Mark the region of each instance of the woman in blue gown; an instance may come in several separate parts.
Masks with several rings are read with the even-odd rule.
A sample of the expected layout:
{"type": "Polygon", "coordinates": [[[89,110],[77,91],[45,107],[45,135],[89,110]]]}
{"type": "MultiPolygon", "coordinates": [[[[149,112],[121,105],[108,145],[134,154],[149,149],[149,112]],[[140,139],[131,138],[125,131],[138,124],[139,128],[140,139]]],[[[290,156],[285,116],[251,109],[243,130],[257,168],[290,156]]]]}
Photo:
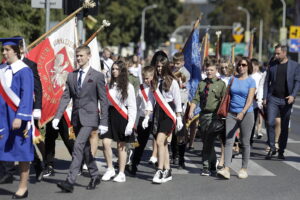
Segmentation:
{"type": "Polygon", "coordinates": [[[32,140],[32,130],[31,126],[32,116],[33,94],[33,74],[30,68],[25,63],[20,60],[20,50],[18,46],[18,41],[23,38],[2,38],[0,40],[2,43],[2,51],[3,57],[7,63],[0,65],[0,79],[2,88],[7,88],[0,93],[0,161],[9,161],[13,162],[18,161],[20,170],[20,181],[18,189],[13,196],[13,199],[27,198],[28,194],[27,184],[29,176],[29,171],[30,163],[34,157],[34,152],[32,140]],[[15,103],[9,103],[11,98],[17,100],[15,103]],[[14,98],[11,93],[15,94],[14,98]]]}

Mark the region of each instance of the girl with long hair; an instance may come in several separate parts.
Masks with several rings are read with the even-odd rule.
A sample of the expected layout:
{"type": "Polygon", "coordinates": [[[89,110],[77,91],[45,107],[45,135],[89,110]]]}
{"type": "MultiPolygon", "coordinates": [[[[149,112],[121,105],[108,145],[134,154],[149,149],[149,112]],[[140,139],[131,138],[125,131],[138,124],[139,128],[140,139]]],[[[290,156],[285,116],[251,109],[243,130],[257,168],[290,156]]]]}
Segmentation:
{"type": "Polygon", "coordinates": [[[111,71],[111,80],[107,88],[107,96],[109,100],[109,115],[108,132],[100,136],[103,140],[104,154],[108,167],[105,173],[102,178],[103,181],[108,181],[116,175],[115,170],[112,163],[112,150],[111,146],[112,140],[116,141],[118,150],[119,174],[112,181],[119,182],[125,182],[126,178],[124,173],[126,162],[127,157],[126,148],[126,143],[132,142],[133,134],[133,130],[137,111],[136,104],[136,96],[134,91],[134,87],[129,83],[128,78],[128,73],[127,68],[125,62],[119,60],[115,62],[112,66],[111,71]]]}
{"type": "Polygon", "coordinates": [[[153,133],[156,139],[158,150],[158,168],[153,178],[153,183],[163,183],[172,180],[172,176],[170,166],[168,147],[168,143],[171,141],[172,133],[175,127],[179,130],[181,130],[183,126],[181,115],[182,109],[181,101],[180,90],[179,86],[176,80],[169,67],[169,61],[167,55],[162,51],[157,51],[154,55],[150,64],[155,67],[156,71],[152,84],[152,88],[156,103],[154,110],[153,129],[153,133]]]}

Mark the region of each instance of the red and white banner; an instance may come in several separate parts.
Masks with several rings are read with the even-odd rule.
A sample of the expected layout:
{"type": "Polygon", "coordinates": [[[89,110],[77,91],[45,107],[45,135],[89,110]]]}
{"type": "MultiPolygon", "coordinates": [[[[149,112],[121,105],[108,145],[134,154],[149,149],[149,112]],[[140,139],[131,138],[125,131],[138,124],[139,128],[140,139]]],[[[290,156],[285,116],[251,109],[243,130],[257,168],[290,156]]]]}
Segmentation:
{"type": "Polygon", "coordinates": [[[42,109],[42,117],[41,115],[40,123],[42,126],[54,117],[58,108],[61,96],[62,96],[65,83],[69,72],[73,71],[75,67],[74,64],[75,59],[76,35],[76,27],[75,18],[73,18],[53,33],[47,38],[40,43],[34,48],[30,51],[27,57],[31,60],[37,63],[37,66],[41,81],[43,90],[42,109]]]}
{"type": "Polygon", "coordinates": [[[114,107],[120,114],[124,119],[128,120],[128,111],[125,106],[120,106],[122,107],[118,106],[122,104],[115,98],[114,99],[114,95],[111,94],[108,86],[106,86],[106,91],[108,99],[114,107]]]}
{"type": "Polygon", "coordinates": [[[163,110],[167,115],[169,117],[170,117],[173,122],[173,128],[175,128],[176,124],[176,115],[172,108],[171,108],[169,104],[165,99],[159,89],[158,87],[153,93],[154,97],[156,101],[163,110]]]}
{"type": "Polygon", "coordinates": [[[149,101],[149,99],[145,91],[145,89],[143,85],[144,84],[140,84],[140,89],[143,97],[146,103],[147,102],[149,101]]]}

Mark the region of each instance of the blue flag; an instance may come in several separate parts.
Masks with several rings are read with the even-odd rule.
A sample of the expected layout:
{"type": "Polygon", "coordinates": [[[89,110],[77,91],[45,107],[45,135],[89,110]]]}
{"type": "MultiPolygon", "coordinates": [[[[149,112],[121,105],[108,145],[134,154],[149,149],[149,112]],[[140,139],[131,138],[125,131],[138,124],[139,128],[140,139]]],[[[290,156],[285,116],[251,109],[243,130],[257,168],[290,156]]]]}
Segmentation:
{"type": "Polygon", "coordinates": [[[188,70],[191,76],[191,77],[187,86],[189,90],[189,100],[190,102],[193,98],[196,92],[198,85],[201,80],[201,59],[200,46],[199,29],[195,29],[192,34],[190,38],[188,40],[183,52],[184,56],[185,64],[186,69],[188,70]]]}

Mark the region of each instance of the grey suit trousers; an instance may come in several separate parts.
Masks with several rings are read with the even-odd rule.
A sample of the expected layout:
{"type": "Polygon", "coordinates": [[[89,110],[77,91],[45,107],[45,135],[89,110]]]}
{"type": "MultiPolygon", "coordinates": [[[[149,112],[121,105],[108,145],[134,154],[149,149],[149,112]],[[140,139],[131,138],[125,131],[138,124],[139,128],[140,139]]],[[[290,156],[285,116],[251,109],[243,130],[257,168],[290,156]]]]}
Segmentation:
{"type": "Polygon", "coordinates": [[[93,129],[96,129],[93,127],[86,127],[81,126],[77,127],[73,127],[76,135],[76,140],[73,149],[71,166],[67,177],[67,181],[72,184],[74,184],[76,180],[77,175],[80,169],[83,159],[87,165],[90,174],[92,178],[93,178],[99,175],[99,172],[94,158],[91,153],[91,149],[89,139],[89,137],[93,129]]]}

